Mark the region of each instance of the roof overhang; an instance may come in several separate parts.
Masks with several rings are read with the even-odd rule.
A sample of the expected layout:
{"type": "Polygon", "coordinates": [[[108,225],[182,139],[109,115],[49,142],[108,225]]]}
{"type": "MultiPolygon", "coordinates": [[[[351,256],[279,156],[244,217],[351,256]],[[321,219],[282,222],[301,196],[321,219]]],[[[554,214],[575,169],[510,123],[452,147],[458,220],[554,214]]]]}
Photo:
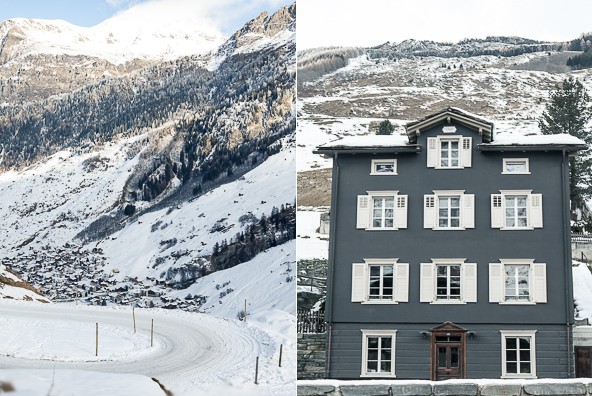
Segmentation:
{"type": "Polygon", "coordinates": [[[347,146],[349,147],[340,146],[320,147],[312,152],[315,154],[327,155],[342,154],[380,154],[415,153],[419,153],[421,150],[421,146],[414,144],[413,145],[403,146],[381,147],[371,147],[361,146],[357,147],[347,146]]]}
{"type": "Polygon", "coordinates": [[[504,145],[488,144],[480,144],[476,146],[476,150],[481,151],[512,152],[541,151],[560,151],[575,152],[588,149],[587,145],[569,144],[532,144],[528,145],[524,144],[504,145]]]}
{"type": "Polygon", "coordinates": [[[492,142],[493,138],[494,125],[492,122],[485,120],[456,108],[449,107],[434,114],[427,116],[420,120],[409,123],[405,126],[406,132],[410,143],[416,143],[418,135],[424,130],[430,128],[443,122],[451,123],[453,121],[472,129],[478,131],[481,136],[484,143],[492,142]]]}

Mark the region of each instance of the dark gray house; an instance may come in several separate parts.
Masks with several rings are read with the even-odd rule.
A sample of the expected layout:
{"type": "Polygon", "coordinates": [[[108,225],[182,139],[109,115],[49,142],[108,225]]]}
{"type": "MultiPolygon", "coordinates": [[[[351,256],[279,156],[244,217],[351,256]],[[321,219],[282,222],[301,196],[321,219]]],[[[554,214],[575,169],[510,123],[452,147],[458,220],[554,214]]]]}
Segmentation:
{"type": "Polygon", "coordinates": [[[328,324],[327,377],[342,379],[367,378],[426,379],[471,378],[563,378],[573,376],[573,309],[570,242],[568,157],[585,148],[584,142],[569,135],[537,136],[495,135],[493,123],[458,109],[448,108],[406,126],[406,136],[363,136],[349,137],[317,148],[316,152],[333,157],[332,197],[326,318],[328,324]]]}

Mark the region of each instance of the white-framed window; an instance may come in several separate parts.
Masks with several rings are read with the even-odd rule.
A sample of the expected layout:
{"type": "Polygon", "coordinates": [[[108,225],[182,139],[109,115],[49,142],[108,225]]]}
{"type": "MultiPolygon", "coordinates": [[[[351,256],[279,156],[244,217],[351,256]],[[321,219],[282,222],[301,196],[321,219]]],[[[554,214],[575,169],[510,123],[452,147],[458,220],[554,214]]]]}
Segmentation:
{"type": "Polygon", "coordinates": [[[396,191],[368,191],[366,195],[357,195],[357,218],[356,227],[360,229],[373,230],[397,230],[401,228],[407,228],[407,195],[401,195],[396,191]]]}
{"type": "Polygon", "coordinates": [[[502,174],[530,174],[529,165],[529,158],[503,158],[503,165],[502,174]]]}
{"type": "Polygon", "coordinates": [[[530,230],[543,227],[542,194],[532,194],[532,190],[500,190],[500,194],[491,194],[491,227],[503,230],[530,230]]]}
{"type": "Polygon", "coordinates": [[[352,263],[352,294],[351,301],[366,304],[394,304],[408,301],[409,263],[399,263],[397,258],[391,258],[387,259],[364,259],[364,263],[352,263]]]}
{"type": "Polygon", "coordinates": [[[434,304],[442,303],[459,304],[477,302],[477,267],[476,263],[465,263],[466,258],[432,259],[432,263],[421,263],[420,268],[420,302],[426,302],[434,304]]]}
{"type": "Polygon", "coordinates": [[[397,175],[397,159],[377,159],[375,160],[371,160],[371,170],[370,175],[397,175]]]}
{"type": "Polygon", "coordinates": [[[395,358],[396,330],[370,330],[362,329],[362,358],[361,377],[395,377],[395,358]]]}
{"type": "Polygon", "coordinates": [[[463,190],[433,190],[434,194],[428,194],[424,195],[424,228],[428,228],[436,230],[463,230],[467,228],[474,228],[474,194],[465,194],[463,190]]]}
{"type": "Polygon", "coordinates": [[[472,149],[472,138],[460,136],[443,135],[441,136],[427,138],[427,167],[439,169],[462,169],[466,167],[471,167],[472,149]]]}
{"type": "Polygon", "coordinates": [[[508,304],[528,304],[547,303],[546,263],[534,263],[534,259],[500,259],[500,263],[489,263],[489,302],[493,303],[508,304]]]}
{"type": "Polygon", "coordinates": [[[501,336],[502,370],[502,378],[536,378],[536,361],[535,336],[536,330],[500,330],[501,336]]]}

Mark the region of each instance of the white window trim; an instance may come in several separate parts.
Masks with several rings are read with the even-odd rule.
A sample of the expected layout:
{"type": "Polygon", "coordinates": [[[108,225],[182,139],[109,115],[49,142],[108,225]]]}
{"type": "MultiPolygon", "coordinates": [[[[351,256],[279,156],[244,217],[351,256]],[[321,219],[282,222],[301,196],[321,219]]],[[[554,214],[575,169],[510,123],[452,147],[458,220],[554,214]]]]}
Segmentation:
{"type": "Polygon", "coordinates": [[[537,302],[535,299],[535,281],[534,266],[535,264],[546,265],[545,263],[534,263],[535,259],[499,259],[500,263],[490,263],[493,264],[501,264],[502,274],[500,285],[501,291],[499,289],[500,297],[499,305],[535,305],[546,302],[537,302]],[[504,266],[507,265],[529,265],[529,299],[521,301],[517,300],[506,300],[505,291],[505,273],[504,266]]]}
{"type": "Polygon", "coordinates": [[[502,167],[503,166],[501,174],[515,175],[526,174],[531,174],[529,164],[529,159],[527,158],[504,158],[502,167]],[[507,172],[506,170],[506,166],[507,162],[517,162],[519,161],[524,161],[525,163],[526,171],[524,172],[507,172]]]}
{"type": "Polygon", "coordinates": [[[362,301],[354,301],[360,303],[363,305],[390,305],[397,304],[408,301],[409,273],[408,263],[399,263],[397,258],[392,258],[378,259],[372,258],[374,259],[363,259],[366,267],[364,281],[364,296],[362,301]],[[385,299],[375,300],[369,298],[369,282],[370,278],[369,269],[370,265],[393,265],[393,294],[392,299],[385,299]],[[406,266],[406,284],[402,285],[397,283],[401,275],[397,272],[401,270],[401,266],[406,266]],[[405,293],[407,297],[403,299],[398,298],[400,293],[405,293]],[[401,287],[405,287],[404,291],[401,287]]]}
{"type": "MultiPolygon", "coordinates": [[[[433,283],[431,293],[432,295],[429,304],[440,305],[462,305],[467,304],[465,289],[467,287],[465,277],[465,266],[469,264],[475,265],[472,263],[466,263],[467,258],[437,258],[435,259],[431,259],[432,283],[433,283]],[[461,285],[460,300],[437,300],[437,265],[454,265],[456,264],[461,266],[461,285]]],[[[420,287],[424,285],[420,285],[420,287]]]]}
{"type": "Polygon", "coordinates": [[[536,339],[535,341],[536,330],[500,330],[501,336],[502,373],[501,378],[528,378],[533,379],[537,378],[536,373],[536,339]],[[515,373],[506,373],[506,337],[526,337],[524,336],[531,337],[530,350],[531,373],[527,374],[515,373]]]}
{"type": "Polygon", "coordinates": [[[357,217],[357,224],[356,228],[368,231],[392,231],[407,228],[408,195],[400,194],[398,190],[390,190],[388,191],[367,191],[365,195],[358,196],[357,217]],[[393,208],[394,214],[393,227],[373,227],[372,215],[373,213],[373,199],[376,197],[393,197],[394,203],[393,208]],[[367,197],[367,214],[361,216],[366,223],[366,227],[360,225],[360,205],[359,207],[360,197],[367,197]],[[399,207],[399,201],[400,199],[404,206],[399,207]]]}
{"type": "Polygon", "coordinates": [[[372,160],[371,161],[371,170],[370,175],[378,175],[387,176],[398,175],[398,172],[397,159],[374,159],[372,160]],[[393,172],[388,173],[384,172],[376,172],[376,165],[379,163],[384,163],[386,162],[392,162],[393,164],[393,172]]]}
{"type": "MultiPolygon", "coordinates": [[[[438,169],[463,169],[472,166],[471,152],[472,150],[472,139],[470,136],[452,135],[446,134],[448,135],[438,135],[433,138],[428,139],[436,139],[436,149],[430,156],[435,162],[431,163],[428,159],[428,167],[438,169]],[[458,141],[458,166],[441,166],[441,141],[458,141]],[[469,139],[469,149],[464,148],[464,139],[469,139]],[[462,157],[466,156],[466,158],[462,157]]],[[[427,149],[430,150],[428,141],[428,145],[427,149]]]]}
{"type": "Polygon", "coordinates": [[[530,206],[530,203],[532,192],[531,188],[527,190],[499,190],[502,197],[502,205],[501,209],[503,214],[503,226],[499,229],[503,231],[507,231],[508,230],[512,231],[521,230],[533,230],[536,228],[531,225],[532,217],[530,206]],[[506,204],[505,199],[506,195],[525,195],[527,198],[527,227],[508,227],[504,224],[506,224],[505,211],[506,213],[506,204]]]}
{"type": "MultiPolygon", "coordinates": [[[[433,217],[432,221],[433,227],[427,227],[424,220],[424,228],[426,228],[438,231],[454,231],[465,230],[468,228],[474,228],[475,206],[475,199],[474,194],[465,194],[465,190],[432,190],[434,196],[433,217]],[[439,227],[439,197],[451,197],[457,195],[460,199],[459,207],[460,211],[459,220],[459,227],[439,227]],[[472,226],[466,226],[466,221],[472,217],[472,226]],[[471,201],[470,207],[466,205],[469,198],[471,201]]],[[[430,215],[426,212],[425,201],[425,195],[424,198],[424,216],[430,215]]]]}
{"type": "Polygon", "coordinates": [[[396,378],[395,371],[395,360],[396,337],[397,330],[383,330],[361,329],[362,335],[362,361],[361,372],[360,377],[375,377],[396,378]],[[392,339],[391,344],[391,369],[390,373],[367,373],[367,357],[368,341],[368,337],[379,337],[381,336],[391,336],[392,339]]]}

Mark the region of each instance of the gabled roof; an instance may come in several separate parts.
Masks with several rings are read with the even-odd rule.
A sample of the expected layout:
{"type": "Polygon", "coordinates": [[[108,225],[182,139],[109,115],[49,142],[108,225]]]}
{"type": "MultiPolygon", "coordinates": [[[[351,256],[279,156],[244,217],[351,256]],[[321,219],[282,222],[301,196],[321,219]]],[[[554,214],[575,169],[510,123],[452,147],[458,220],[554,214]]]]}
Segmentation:
{"type": "Polygon", "coordinates": [[[448,107],[438,112],[430,115],[419,120],[408,123],[405,127],[409,142],[413,144],[417,142],[417,138],[422,130],[427,129],[443,122],[451,123],[453,120],[459,123],[477,131],[482,135],[483,143],[490,143],[493,139],[494,126],[493,122],[486,120],[466,111],[453,107],[448,107]]]}

